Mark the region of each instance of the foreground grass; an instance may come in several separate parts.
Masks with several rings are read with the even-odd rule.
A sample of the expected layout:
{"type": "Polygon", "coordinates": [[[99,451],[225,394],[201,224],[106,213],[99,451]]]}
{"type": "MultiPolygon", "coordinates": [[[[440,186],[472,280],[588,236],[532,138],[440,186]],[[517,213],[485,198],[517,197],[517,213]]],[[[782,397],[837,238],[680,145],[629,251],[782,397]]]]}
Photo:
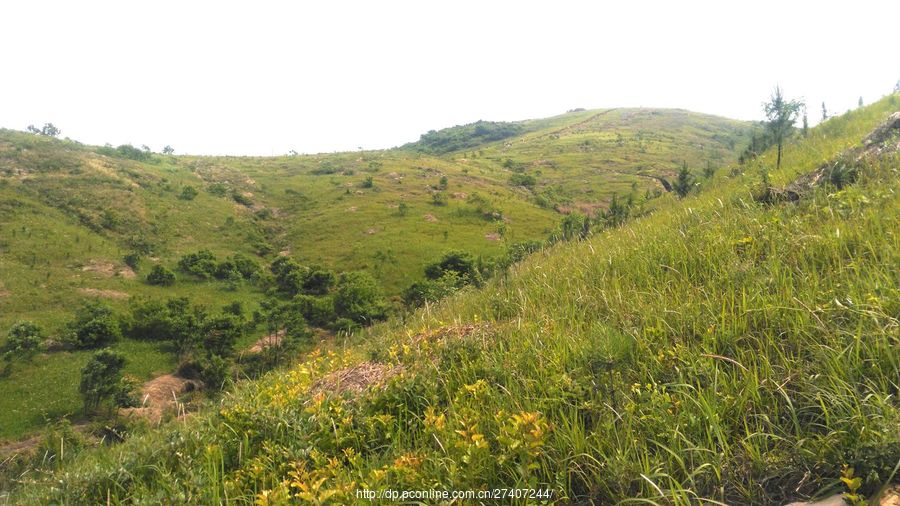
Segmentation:
{"type": "MultiPolygon", "coordinates": [[[[889,479],[900,456],[900,412],[896,398],[900,368],[900,282],[898,278],[900,222],[900,162],[896,155],[868,167],[857,184],[840,191],[824,187],[798,203],[767,207],[753,202],[752,191],[769,158],[731,179],[719,174],[715,189],[582,243],[562,245],[538,254],[480,290],[467,291],[407,319],[380,325],[341,352],[317,354],[295,369],[240,386],[217,407],[181,425],[128,440],[117,447],[86,451],[61,465],[25,473],[11,500],[26,503],[281,503],[289,501],[337,504],[355,503],[357,489],[480,489],[504,487],[551,488],[556,502],[689,504],[701,501],[746,504],[776,504],[818,492],[839,491],[842,464],[854,466],[867,494],[889,479]],[[364,360],[382,365],[384,380],[361,395],[316,393],[319,380],[364,360]]],[[[870,107],[828,122],[786,151],[785,169],[770,179],[785,183],[856,144],[896,107],[887,99],[870,107]]]]}

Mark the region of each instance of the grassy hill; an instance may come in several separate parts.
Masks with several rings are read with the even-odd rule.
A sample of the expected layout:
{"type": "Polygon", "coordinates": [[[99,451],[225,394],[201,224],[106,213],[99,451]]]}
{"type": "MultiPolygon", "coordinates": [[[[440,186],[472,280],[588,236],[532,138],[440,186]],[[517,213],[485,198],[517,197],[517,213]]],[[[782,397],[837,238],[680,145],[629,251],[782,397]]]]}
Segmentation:
{"type": "MultiPolygon", "coordinates": [[[[267,296],[265,289],[252,284],[197,280],[179,273],[175,286],[150,286],[143,280],[152,266],[159,264],[174,270],[181,256],[206,248],[220,258],[240,253],[265,266],[280,255],[289,255],[302,264],[318,263],[339,271],[368,270],[380,281],[386,295],[395,297],[412,282],[422,277],[423,267],[450,249],[464,249],[485,258],[502,255],[511,243],[544,238],[556,228],[562,214],[573,209],[598,210],[607,206],[613,192],[630,193],[644,211],[660,203],[659,181],[635,174],[668,175],[685,160],[698,172],[707,162],[720,166],[733,162],[750,129],[746,123],[681,111],[634,109],[572,113],[549,119],[517,123],[512,136],[498,141],[475,132],[455,134],[471,152],[439,150],[429,155],[410,146],[395,150],[279,157],[207,157],[158,155],[127,147],[98,147],[8,130],[0,130],[0,345],[14,321],[33,320],[54,340],[62,334],[75,309],[85,300],[99,299],[124,312],[132,301],[182,296],[215,309],[236,300],[252,310],[267,296]],[[142,257],[137,272],[124,263],[124,256],[138,252],[142,257]]],[[[41,354],[29,363],[16,363],[7,375],[0,377],[0,439],[15,438],[79,412],[78,377],[91,352],[63,351],[41,354]]],[[[167,344],[125,339],[116,346],[129,359],[125,372],[139,382],[172,371],[178,361],[167,344]]],[[[242,338],[238,347],[249,346],[262,330],[242,338]]]]}
{"type": "MultiPolygon", "coordinates": [[[[895,478],[900,452],[900,411],[896,402],[900,369],[899,280],[900,158],[896,131],[862,154],[862,140],[900,106],[894,96],[829,121],[787,145],[783,169],[774,172],[771,152],[740,170],[718,172],[702,194],[679,201],[664,195],[656,212],[581,242],[560,244],[532,257],[479,290],[470,289],[406,318],[375,326],[340,349],[313,353],[299,366],[241,386],[215,407],[183,423],[69,458],[56,470],[27,474],[12,499],[24,502],[175,502],[280,504],[289,501],[329,504],[355,503],[358,489],[430,490],[484,490],[504,487],[550,489],[553,502],[692,504],[705,501],[732,504],[781,504],[795,497],[846,490],[838,478],[859,477],[865,495],[895,478]],[[852,168],[858,178],[831,178],[831,183],[812,186],[795,203],[768,198],[764,180],[779,188],[822,167],[852,168]]],[[[498,154],[505,144],[483,149],[498,154]]],[[[536,502],[509,497],[501,502],[536,502]]]]}

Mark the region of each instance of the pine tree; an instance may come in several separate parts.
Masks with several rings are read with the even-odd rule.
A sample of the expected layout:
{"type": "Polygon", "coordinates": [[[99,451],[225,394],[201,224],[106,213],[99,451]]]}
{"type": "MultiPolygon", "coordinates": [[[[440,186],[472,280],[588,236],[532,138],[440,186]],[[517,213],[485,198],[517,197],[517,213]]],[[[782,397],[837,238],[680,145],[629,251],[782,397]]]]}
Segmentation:
{"type": "Polygon", "coordinates": [[[825,103],[823,100],[822,105],[822,121],[824,121],[828,119],[828,115],[825,103]]]}
{"type": "Polygon", "coordinates": [[[764,104],[764,110],[768,120],[767,125],[767,129],[771,135],[773,140],[777,146],[777,155],[776,170],[780,168],[782,158],[784,141],[793,128],[798,113],[803,106],[803,102],[796,100],[787,100],[784,96],[779,86],[776,86],[769,102],[764,104]]]}
{"type": "Polygon", "coordinates": [[[684,161],[676,179],[672,186],[679,198],[683,198],[689,194],[694,185],[694,177],[690,172],[686,161],[684,161]]]}

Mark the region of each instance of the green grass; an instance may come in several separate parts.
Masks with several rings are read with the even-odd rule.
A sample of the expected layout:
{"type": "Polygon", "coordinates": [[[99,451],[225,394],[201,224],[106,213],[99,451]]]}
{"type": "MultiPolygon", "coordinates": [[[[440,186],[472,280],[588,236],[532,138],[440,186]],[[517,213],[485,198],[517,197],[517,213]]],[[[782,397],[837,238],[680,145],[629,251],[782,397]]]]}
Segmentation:
{"type": "MultiPolygon", "coordinates": [[[[485,257],[501,256],[511,242],[546,238],[562,217],[552,205],[541,207],[532,191],[507,185],[511,170],[502,165],[509,155],[522,164],[538,164],[526,171],[536,176],[538,194],[553,185],[559,198],[591,209],[606,206],[612,191],[631,191],[631,182],[638,182],[637,195],[659,184],[648,178],[630,175],[636,171],[665,174],[674,159],[711,160],[724,165],[735,159],[748,124],[681,110],[589,111],[523,122],[525,134],[470,150],[469,155],[455,151],[439,158],[404,149],[285,157],[204,157],[155,155],[147,162],[100,155],[102,148],[0,129],[0,342],[13,322],[31,319],[43,327],[49,337],[58,337],[75,308],[88,297],[83,290],[109,290],[139,298],[185,297],[214,308],[237,299],[252,311],[265,294],[250,285],[229,292],[223,283],[181,280],[170,288],[149,287],[141,281],[155,261],[173,269],[181,255],[207,248],[220,257],[242,252],[266,266],[280,252],[289,254],[302,263],[317,262],[336,270],[368,270],[376,276],[388,297],[395,298],[412,282],[423,277],[423,268],[447,250],[460,248],[485,257]],[[133,250],[135,239],[151,244],[153,250],[134,279],[82,270],[99,262],[123,270],[123,256],[133,250]],[[635,146],[607,143],[620,129],[628,140],[637,127],[664,138],[645,153],[629,154],[635,146]],[[503,214],[504,222],[485,219],[467,197],[477,193],[503,214]],[[443,176],[448,177],[447,206],[434,206],[431,196],[443,176]],[[200,191],[192,201],[178,198],[187,185],[200,191]],[[231,193],[247,194],[252,208],[235,202],[231,193]],[[226,190],[223,196],[208,191],[218,184],[226,190]],[[545,158],[554,162],[553,170],[539,166],[545,158]],[[362,182],[371,175],[374,187],[364,188],[362,182]],[[595,142],[587,152],[578,142],[595,142]],[[400,202],[408,206],[405,216],[398,212],[400,202]],[[502,226],[503,239],[491,240],[502,226]],[[259,244],[267,245],[270,251],[259,254],[259,244]],[[516,147],[507,153],[506,141],[516,147]]],[[[80,366],[51,354],[14,367],[11,375],[0,378],[0,396],[19,409],[0,411],[0,440],[17,438],[44,427],[56,414],[69,413],[78,402],[72,398],[80,366]],[[38,375],[67,379],[67,390],[34,379],[38,375]]],[[[158,359],[139,348],[121,346],[131,364],[155,363],[158,359]]],[[[115,298],[108,301],[121,312],[127,310],[127,301],[115,298]]],[[[148,380],[154,372],[145,368],[134,373],[138,380],[148,380]]],[[[655,200],[642,204],[652,209],[655,200]]]]}
{"type": "MultiPolygon", "coordinates": [[[[470,289],[410,316],[370,328],[337,352],[314,354],[294,369],[241,385],[215,408],[184,424],[134,437],[118,446],[85,451],[57,472],[28,474],[11,499],[25,503],[217,502],[275,504],[289,501],[338,504],[354,503],[357,489],[487,489],[501,487],[552,488],[555,502],[674,504],[782,504],[794,498],[841,491],[841,465],[854,466],[867,495],[890,479],[900,456],[900,412],[896,398],[900,368],[900,285],[896,266],[900,264],[900,157],[895,153],[867,164],[857,184],[842,190],[823,186],[796,204],[761,205],[752,198],[763,170],[772,170],[771,153],[730,177],[721,170],[701,195],[678,201],[664,195],[656,212],[579,243],[561,244],[535,255],[479,290],[470,289]],[[359,396],[312,395],[314,382],[365,359],[401,372],[359,396]]],[[[896,107],[896,96],[829,121],[787,146],[783,169],[770,179],[783,184],[854,147],[896,107]]]]}

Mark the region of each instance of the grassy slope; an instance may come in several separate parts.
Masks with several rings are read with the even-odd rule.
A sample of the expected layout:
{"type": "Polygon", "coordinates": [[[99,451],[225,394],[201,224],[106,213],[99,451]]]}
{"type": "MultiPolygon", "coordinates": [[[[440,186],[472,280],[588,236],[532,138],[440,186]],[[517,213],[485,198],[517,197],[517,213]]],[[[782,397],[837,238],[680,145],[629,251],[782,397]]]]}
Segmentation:
{"type": "MultiPolygon", "coordinates": [[[[240,252],[254,257],[257,241],[271,244],[273,252],[256,259],[264,265],[280,250],[304,262],[319,262],[338,270],[369,269],[380,279],[388,295],[395,295],[422,275],[422,268],[449,248],[461,248],[486,256],[499,255],[509,242],[544,238],[560,219],[557,212],[534,205],[530,191],[507,185],[510,171],[502,166],[501,148],[489,146],[471,164],[454,156],[436,158],[401,150],[271,158],[155,156],[150,163],[98,155],[94,147],[2,129],[0,133],[0,342],[11,323],[25,318],[40,323],[51,337],[58,336],[73,310],[86,296],[83,289],[111,290],[137,297],[185,296],[213,307],[238,299],[252,309],[263,295],[249,285],[230,292],[223,283],[182,280],[169,289],[149,286],[140,281],[155,260],[173,269],[180,255],[206,247],[221,257],[240,252]],[[122,260],[137,235],[154,245],[153,260],[145,260],[138,280],[82,270],[99,262],[123,270],[122,260]],[[504,240],[494,242],[484,237],[498,230],[499,223],[483,219],[463,197],[477,192],[486,198],[506,217],[504,240]],[[218,197],[205,189],[221,183],[230,191],[252,194],[253,209],[235,203],[228,194],[218,197]],[[448,176],[448,206],[433,206],[431,195],[442,174],[448,176]],[[201,190],[193,201],[177,198],[187,184],[201,190]],[[374,188],[360,187],[366,176],[373,176],[374,188]],[[269,219],[255,216],[263,207],[273,214],[269,219]],[[396,207],[403,201],[409,209],[402,217],[396,207]],[[335,174],[314,175],[329,165],[335,174]]],[[[18,437],[79,408],[76,378],[89,352],[42,354],[30,364],[16,364],[10,376],[0,379],[0,439],[18,437]]],[[[662,110],[647,125],[676,139],[666,149],[700,160],[706,153],[696,145],[701,141],[719,151],[739,144],[747,125],[729,120],[662,110]],[[682,131],[683,122],[707,132],[701,137],[682,131]]],[[[170,371],[175,364],[171,352],[127,340],[119,346],[129,357],[128,373],[141,380],[170,371]]],[[[594,159],[598,165],[606,155],[602,148],[584,155],[577,147],[578,157],[560,161],[554,177],[570,179],[575,187],[581,185],[581,164],[594,159]]],[[[592,111],[529,122],[528,132],[553,132],[591,117],[592,111]]],[[[517,157],[522,160],[556,148],[565,138],[545,136],[529,144],[540,149],[517,157]]],[[[622,123],[596,123],[579,137],[605,138],[622,123]]],[[[608,164],[610,170],[629,171],[634,159],[608,164]]],[[[594,196],[600,203],[608,196],[601,187],[594,196]]],[[[125,308],[124,299],[111,299],[113,306],[125,308]]],[[[614,181],[622,177],[611,171],[607,177],[614,181]]],[[[734,160],[734,150],[721,161],[734,160]]]]}
{"type": "MultiPolygon", "coordinates": [[[[758,166],[732,179],[719,174],[716,188],[582,243],[562,245],[532,258],[479,291],[464,292],[402,323],[395,321],[373,328],[362,346],[313,358],[287,374],[273,374],[232,394],[219,408],[184,425],[133,439],[116,448],[88,452],[45,481],[20,490],[22,501],[221,501],[277,503],[288,499],[340,503],[353,502],[356,488],[451,489],[549,486],[563,503],[583,498],[605,504],[628,498],[686,504],[705,498],[732,503],[774,504],[823,489],[838,489],[841,463],[854,465],[869,491],[886,479],[900,456],[900,413],[896,399],[900,357],[898,350],[900,199],[897,156],[865,170],[859,183],[843,191],[824,188],[799,203],[766,207],[752,201],[758,166]],[[309,397],[309,386],[329,372],[367,359],[403,368],[385,387],[355,398],[309,397]],[[459,325],[474,325],[476,330],[454,338],[459,325]]],[[[772,174],[773,181],[786,182],[855,145],[896,107],[896,97],[829,121],[786,149],[784,170],[772,174]]],[[[765,156],[758,165],[771,168],[772,156],[765,156]]]]}

